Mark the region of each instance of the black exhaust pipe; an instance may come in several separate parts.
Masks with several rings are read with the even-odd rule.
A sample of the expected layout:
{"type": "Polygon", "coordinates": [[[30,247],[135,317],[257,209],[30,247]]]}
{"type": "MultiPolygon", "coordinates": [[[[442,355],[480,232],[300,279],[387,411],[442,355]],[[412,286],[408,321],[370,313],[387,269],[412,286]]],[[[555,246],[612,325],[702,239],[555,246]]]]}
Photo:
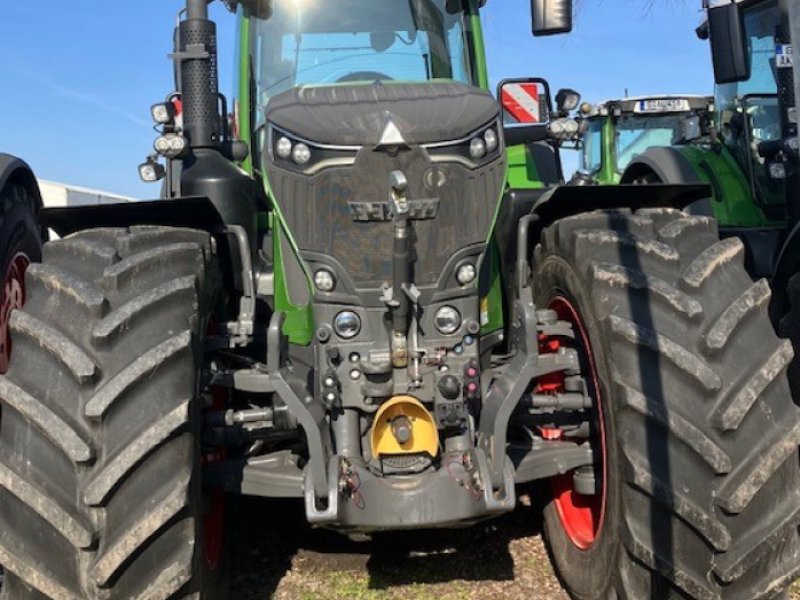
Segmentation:
{"type": "Polygon", "coordinates": [[[220,142],[221,122],[219,111],[219,89],[216,24],[209,17],[207,0],[187,0],[186,19],[180,22],[178,34],[178,51],[180,82],[184,114],[184,131],[191,148],[206,148],[218,146],[220,142]]]}
{"type": "Polygon", "coordinates": [[[257,181],[236,167],[232,159],[240,160],[234,153],[224,151],[234,142],[223,139],[223,121],[228,115],[221,114],[219,89],[216,24],[209,19],[208,0],[186,0],[186,17],[179,23],[177,31],[177,51],[173,57],[176,62],[183,110],[183,133],[188,142],[189,150],[183,159],[180,180],[180,191],[183,196],[207,197],[215,207],[225,224],[244,227],[250,244],[251,254],[255,255],[257,205],[260,194],[257,181]]]}

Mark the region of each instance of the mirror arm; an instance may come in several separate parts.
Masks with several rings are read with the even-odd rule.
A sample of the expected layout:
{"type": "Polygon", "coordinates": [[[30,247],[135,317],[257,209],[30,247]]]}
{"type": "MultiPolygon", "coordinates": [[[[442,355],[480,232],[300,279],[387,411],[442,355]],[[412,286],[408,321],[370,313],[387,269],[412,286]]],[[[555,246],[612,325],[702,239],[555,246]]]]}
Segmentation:
{"type": "Polygon", "coordinates": [[[506,125],[503,130],[506,146],[513,146],[542,141],[549,139],[549,133],[547,124],[533,124],[529,125],[506,125]]]}

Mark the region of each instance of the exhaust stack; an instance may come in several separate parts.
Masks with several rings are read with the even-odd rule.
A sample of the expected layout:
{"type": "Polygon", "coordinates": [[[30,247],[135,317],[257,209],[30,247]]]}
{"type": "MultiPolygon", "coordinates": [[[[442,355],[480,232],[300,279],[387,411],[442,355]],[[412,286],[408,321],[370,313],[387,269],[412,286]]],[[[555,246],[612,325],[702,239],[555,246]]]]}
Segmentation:
{"type": "Polygon", "coordinates": [[[186,9],[186,18],[179,23],[177,52],[172,58],[178,62],[179,86],[183,102],[184,118],[184,131],[192,149],[217,147],[221,140],[221,124],[219,112],[219,90],[216,24],[209,19],[207,0],[187,0],[186,9]]]}

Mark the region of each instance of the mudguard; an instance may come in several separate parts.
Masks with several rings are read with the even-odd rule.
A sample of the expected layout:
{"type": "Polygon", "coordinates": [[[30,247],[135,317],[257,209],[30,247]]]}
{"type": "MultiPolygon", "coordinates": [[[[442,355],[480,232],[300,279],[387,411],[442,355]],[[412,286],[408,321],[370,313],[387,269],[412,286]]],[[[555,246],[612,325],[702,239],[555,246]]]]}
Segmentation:
{"type": "Polygon", "coordinates": [[[670,147],[649,148],[630,162],[622,176],[621,183],[632,183],[645,174],[653,172],[663,183],[688,184],[701,183],[702,179],[695,170],[692,164],[682,153],[678,148],[670,147]]]}
{"type": "Polygon", "coordinates": [[[226,225],[222,217],[208,198],[200,197],[191,197],[163,200],[155,200],[102,205],[96,205],[69,207],[45,208],[41,211],[41,220],[44,226],[51,228],[62,237],[84,229],[103,227],[124,227],[136,225],[157,225],[192,228],[213,232],[226,225]]]}
{"type": "Polygon", "coordinates": [[[643,208],[669,207],[682,209],[691,204],[709,197],[711,193],[710,185],[703,183],[694,184],[655,184],[646,186],[638,185],[594,186],[572,186],[564,185],[553,188],[533,202],[532,212],[539,217],[541,226],[545,227],[557,220],[580,213],[594,210],[625,209],[635,210],[643,208]]]}
{"type": "Polygon", "coordinates": [[[716,216],[710,200],[722,200],[723,194],[720,182],[704,160],[700,166],[706,165],[704,172],[705,177],[700,177],[694,164],[685,156],[680,147],[666,147],[662,148],[650,148],[632,160],[622,175],[621,183],[632,183],[648,173],[654,173],[662,183],[693,184],[709,182],[711,189],[711,194],[687,207],[688,213],[710,217],[716,216]]]}
{"type": "Polygon", "coordinates": [[[41,194],[36,180],[32,170],[28,164],[20,158],[4,153],[0,153],[0,190],[12,179],[19,181],[28,188],[35,203],[35,209],[37,212],[41,211],[43,204],[41,194]]]}

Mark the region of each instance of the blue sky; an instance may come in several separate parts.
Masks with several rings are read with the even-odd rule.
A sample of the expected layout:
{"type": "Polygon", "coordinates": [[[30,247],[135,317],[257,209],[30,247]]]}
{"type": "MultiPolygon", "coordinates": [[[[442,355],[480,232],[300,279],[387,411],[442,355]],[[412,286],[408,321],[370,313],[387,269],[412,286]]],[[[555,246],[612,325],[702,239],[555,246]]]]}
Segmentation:
{"type": "MultiPolygon", "coordinates": [[[[150,124],[149,107],[172,90],[172,70],[166,56],[171,50],[171,37],[180,0],[37,0],[0,2],[0,137],[0,151],[14,153],[28,160],[40,177],[144,198],[158,196],[158,187],[140,183],[135,168],[151,149],[155,135],[150,124]]],[[[483,14],[492,82],[508,77],[546,76],[555,92],[559,87],[574,87],[590,102],[634,93],[711,93],[712,86],[708,47],[694,36],[694,29],[701,19],[700,0],[578,0],[575,28],[570,35],[535,39],[530,34],[529,3],[525,0],[489,0],[483,14]]],[[[231,93],[233,85],[233,21],[218,2],[211,11],[219,20],[222,92],[231,93]]]]}

